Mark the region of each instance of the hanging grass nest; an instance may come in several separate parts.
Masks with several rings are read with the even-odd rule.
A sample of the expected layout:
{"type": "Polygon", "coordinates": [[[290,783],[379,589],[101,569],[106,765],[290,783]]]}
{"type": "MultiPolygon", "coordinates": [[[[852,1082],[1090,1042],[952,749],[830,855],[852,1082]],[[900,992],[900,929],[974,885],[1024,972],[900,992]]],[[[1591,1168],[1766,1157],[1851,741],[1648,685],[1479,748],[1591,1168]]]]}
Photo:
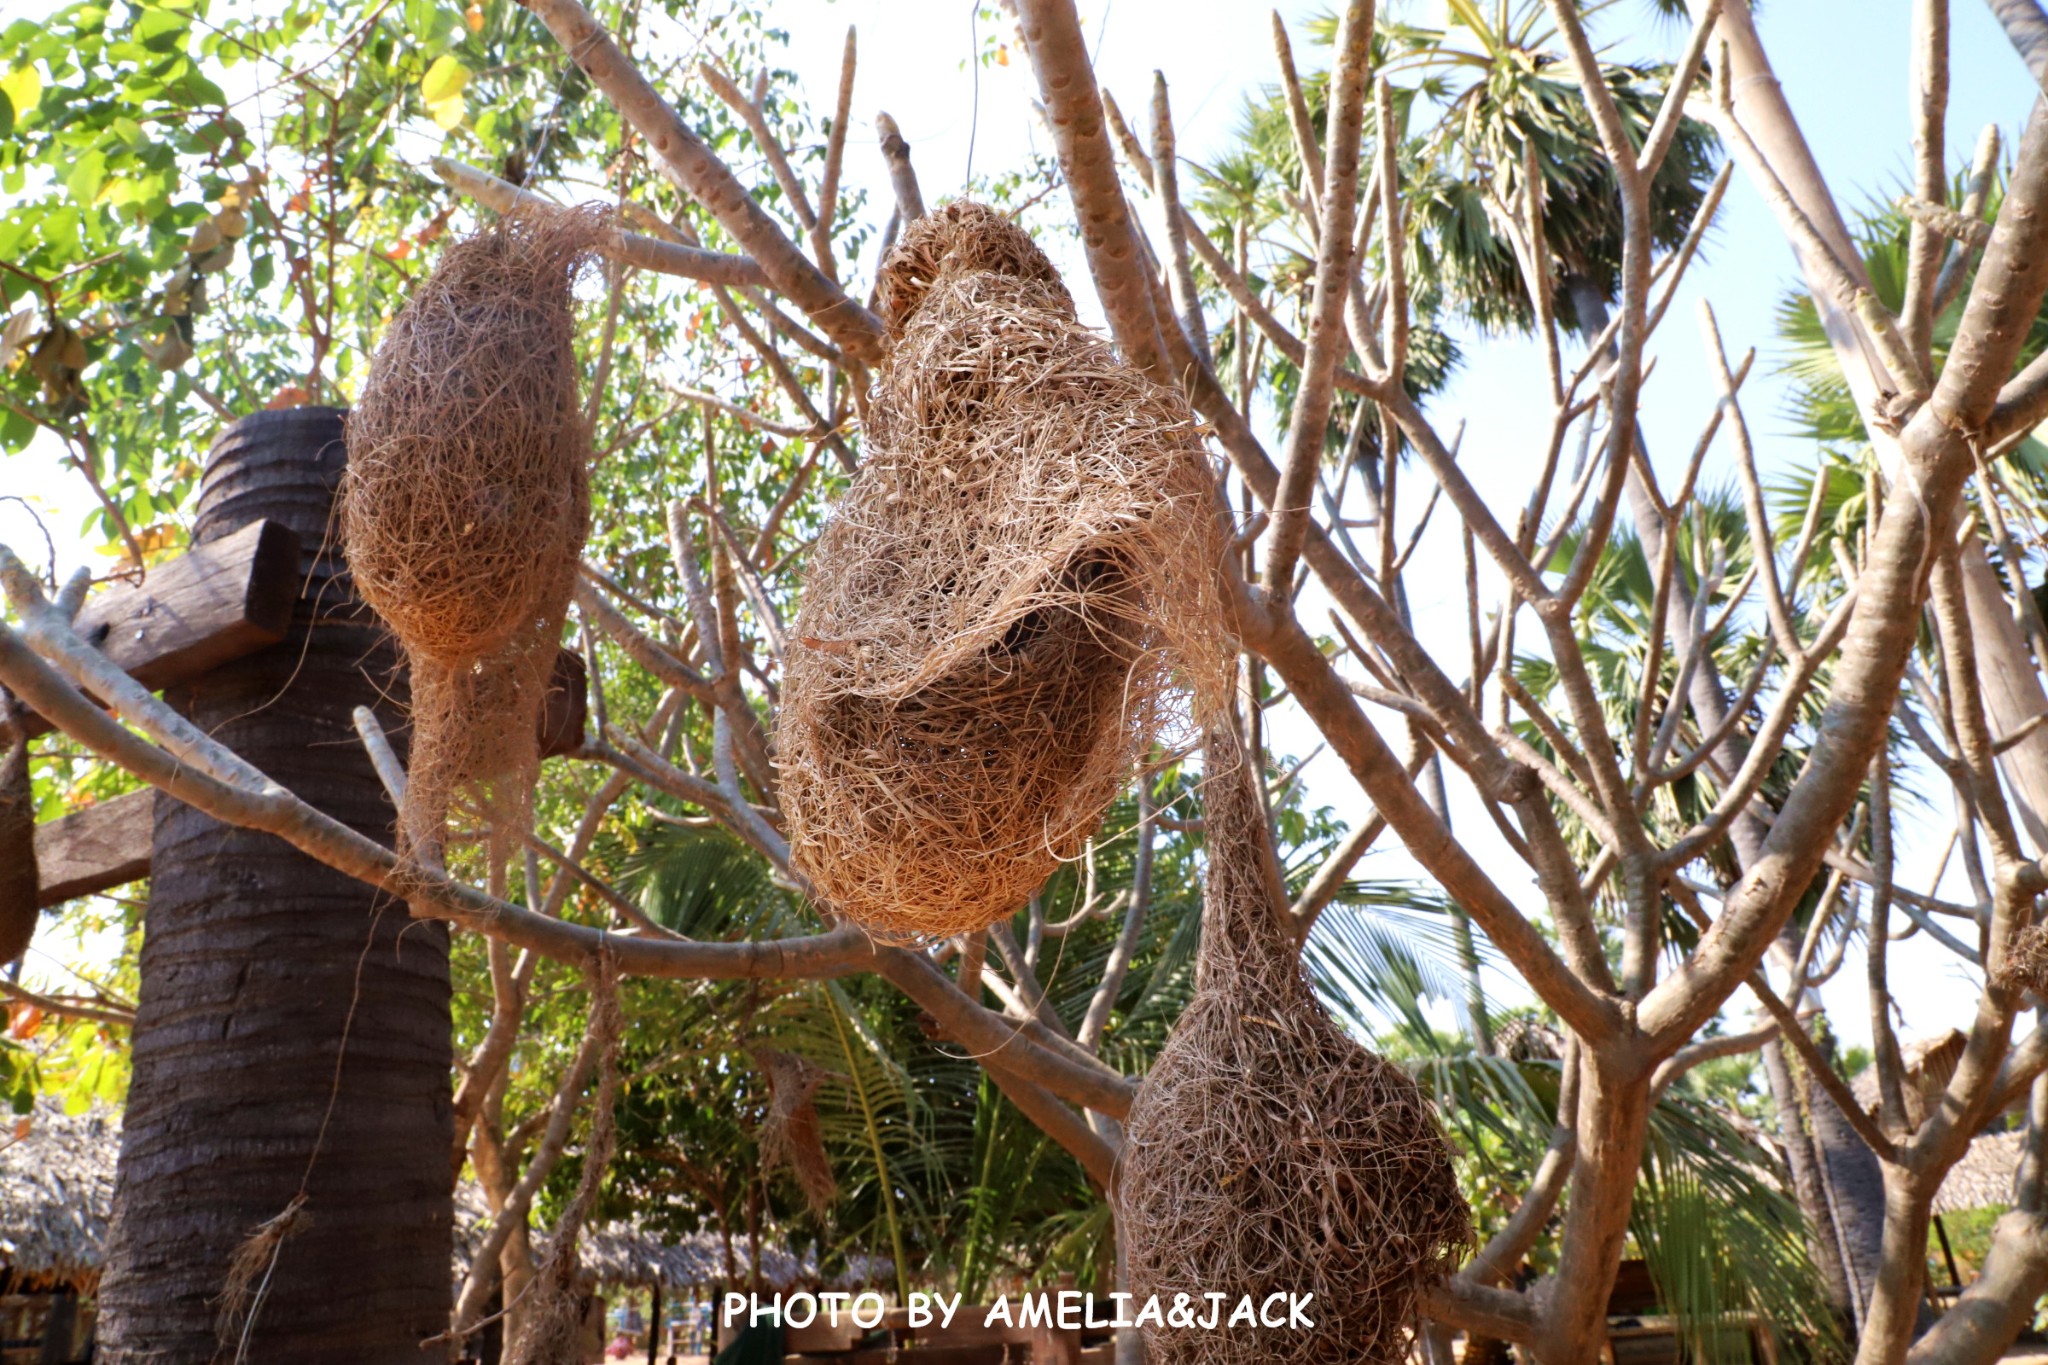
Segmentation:
{"type": "Polygon", "coordinates": [[[1303,973],[1290,929],[1283,928],[1256,780],[1232,731],[1219,727],[1209,735],[1204,792],[1208,867],[1196,992],[1144,1081],[1127,1121],[1114,1192],[1117,1222],[1135,1300],[1223,1293],[1229,1306],[1242,1297],[1312,1293],[1312,1329],[1143,1326],[1153,1365],[1276,1365],[1312,1361],[1405,1362],[1420,1291],[1458,1266],[1471,1242],[1470,1214],[1456,1184],[1447,1145],[1428,1101],[1407,1073],[1356,1043],[1329,1017],[1303,973]]]}
{"type": "Polygon", "coordinates": [[[410,671],[412,729],[409,783],[400,829],[413,845],[438,845],[452,795],[472,795],[501,840],[522,829],[538,764],[538,722],[589,522],[587,467],[592,454],[574,354],[573,284],[600,241],[606,216],[587,210],[524,210],[447,249],[380,344],[347,429],[349,459],[341,496],[342,531],[356,588],[403,645],[410,671]]]}
{"type": "Polygon", "coordinates": [[[815,1102],[815,1093],[831,1073],[804,1057],[763,1045],[749,1050],[756,1067],[767,1079],[771,1096],[758,1136],[761,1169],[769,1170],[786,1165],[797,1182],[810,1209],[821,1218],[827,1214],[838,1195],[838,1182],[823,1142],[822,1121],[815,1102]]]}
{"type": "Polygon", "coordinates": [[[2048,999],[2048,923],[2034,923],[2018,931],[2010,940],[2004,957],[1991,974],[1993,981],[2005,989],[2030,991],[2044,999],[2048,999]]]}
{"type": "Polygon", "coordinates": [[[916,942],[979,929],[1018,910],[1061,861],[1076,856],[1143,748],[1162,733],[1177,688],[1211,688],[1226,669],[1217,569],[1222,553],[1209,466],[1182,400],[1119,361],[1108,341],[1081,326],[1055,269],[1021,229],[983,205],[956,203],[912,223],[881,272],[879,300],[896,344],[870,402],[863,467],[815,548],[783,689],[777,759],[794,863],[833,911],[887,938],[916,942]]]}

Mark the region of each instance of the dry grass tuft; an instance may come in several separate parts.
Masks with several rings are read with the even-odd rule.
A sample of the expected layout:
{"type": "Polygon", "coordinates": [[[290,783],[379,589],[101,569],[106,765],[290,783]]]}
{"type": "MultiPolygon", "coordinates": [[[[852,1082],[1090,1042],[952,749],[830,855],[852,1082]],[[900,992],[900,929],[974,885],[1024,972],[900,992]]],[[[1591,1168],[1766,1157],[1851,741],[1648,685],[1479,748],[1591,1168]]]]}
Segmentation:
{"type": "Polygon", "coordinates": [[[2048,1000],[2048,923],[2035,923],[2019,931],[2012,939],[2003,960],[1992,974],[1994,981],[2007,989],[2028,991],[2048,1000]]]}
{"type": "Polygon", "coordinates": [[[830,1073],[801,1056],[764,1046],[751,1049],[750,1054],[770,1086],[770,1102],[759,1135],[761,1166],[765,1171],[787,1164],[811,1209],[821,1218],[828,1213],[838,1194],[838,1184],[823,1143],[821,1119],[813,1099],[817,1090],[830,1073]]]}
{"type": "Polygon", "coordinates": [[[1407,1360],[1418,1292],[1456,1267],[1472,1241],[1469,1212],[1455,1182],[1448,1148],[1428,1102],[1409,1075],[1347,1037],[1316,999],[1276,904],[1256,780],[1233,733],[1221,726],[1209,735],[1205,791],[1208,867],[1197,991],[1145,1080],[1127,1121],[1114,1196],[1131,1289],[1138,1299],[1225,1293],[1226,1298],[1312,1292],[1315,1330],[1145,1327],[1149,1358],[1157,1365],[1274,1365],[1329,1360],[1384,1362],[1407,1360]]]}
{"type": "Polygon", "coordinates": [[[472,793],[497,829],[522,829],[537,764],[536,728],[589,520],[587,466],[591,453],[574,352],[573,282],[600,239],[606,218],[596,210],[522,211],[449,248],[387,333],[348,425],[349,463],[340,501],[343,533],[357,589],[400,639],[410,667],[413,720],[410,779],[402,828],[412,845],[438,845],[451,794],[472,793]]]}
{"type": "Polygon", "coordinates": [[[1223,551],[1209,466],[1183,401],[1120,362],[1108,341],[1080,326],[1054,268],[1018,228],[981,205],[954,204],[913,224],[883,270],[883,310],[900,338],[872,397],[864,466],[814,551],[782,700],[777,759],[794,863],[833,910],[887,938],[916,941],[975,930],[1015,912],[1061,860],[1075,857],[1142,750],[1166,729],[1176,690],[1192,688],[1216,705],[1231,658],[1217,573],[1223,551]]]}

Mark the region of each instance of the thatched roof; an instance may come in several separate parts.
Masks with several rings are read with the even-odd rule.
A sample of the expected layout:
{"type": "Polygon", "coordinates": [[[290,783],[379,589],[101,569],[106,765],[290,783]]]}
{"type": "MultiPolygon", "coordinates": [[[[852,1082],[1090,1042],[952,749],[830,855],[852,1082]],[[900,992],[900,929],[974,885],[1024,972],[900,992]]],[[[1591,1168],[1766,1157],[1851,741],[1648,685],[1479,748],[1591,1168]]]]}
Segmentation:
{"type": "MultiPolygon", "coordinates": [[[[707,1286],[728,1279],[722,1238],[706,1230],[668,1240],[628,1223],[608,1223],[585,1230],[578,1249],[579,1268],[585,1278],[606,1285],[637,1286],[658,1283],[671,1290],[707,1286]]],[[[479,1186],[467,1181],[456,1192],[455,1276],[464,1279],[491,1217],[479,1186]]],[[[767,1287],[783,1290],[818,1280],[815,1261],[771,1243],[761,1246],[762,1278],[767,1287]]],[[[883,1282],[893,1274],[893,1262],[886,1258],[855,1256],[848,1269],[827,1281],[830,1288],[864,1287],[883,1282]]],[[[747,1277],[751,1266],[746,1237],[733,1238],[733,1259],[738,1275],[747,1277]]],[[[537,1228],[534,1239],[536,1257],[545,1257],[549,1236],[537,1228]]]]}
{"type": "Polygon", "coordinates": [[[2011,1205],[2013,1197],[2013,1180],[2020,1159],[2024,1130],[1982,1135],[1973,1140],[1967,1152],[1947,1174],[1932,1203],[1932,1211],[1937,1214],[1951,1214],[1980,1208],[2011,1205]]]}
{"type": "MultiPolygon", "coordinates": [[[[1902,1093],[1908,1123],[1916,1128],[1939,1103],[1940,1096],[1950,1082],[1967,1042],[1967,1037],[1960,1030],[1950,1029],[1944,1034],[1904,1045],[1901,1058],[1903,1064],[1902,1093]]],[[[1880,1104],[1880,1091],[1876,1068],[1873,1063],[1857,1075],[1851,1083],[1851,1091],[1867,1113],[1876,1114],[1880,1104]]]]}
{"type": "Polygon", "coordinates": [[[0,1270],[37,1283],[71,1283],[85,1288],[97,1281],[111,1206],[120,1131],[119,1115],[99,1107],[74,1116],[45,1096],[26,1119],[26,1133],[18,1138],[0,1128],[0,1270]]]}

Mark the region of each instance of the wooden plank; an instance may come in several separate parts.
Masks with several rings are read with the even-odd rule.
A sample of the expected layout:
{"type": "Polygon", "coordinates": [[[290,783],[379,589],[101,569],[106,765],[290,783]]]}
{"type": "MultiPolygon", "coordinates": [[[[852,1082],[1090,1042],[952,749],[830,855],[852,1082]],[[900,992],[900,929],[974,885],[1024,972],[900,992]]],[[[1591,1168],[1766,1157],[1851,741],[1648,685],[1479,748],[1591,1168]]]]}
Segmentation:
{"type": "MultiPolygon", "coordinates": [[[[297,534],[279,522],[261,521],[156,568],[140,587],[119,585],[92,598],[77,618],[80,633],[154,690],[182,682],[284,638],[298,591],[299,545],[297,534]]],[[[37,826],[38,905],[46,907],[146,878],[150,872],[151,794],[143,791],[87,808],[37,826]]],[[[542,758],[576,752],[582,745],[587,718],[587,669],[579,653],[563,648],[557,653],[537,737],[542,758]]],[[[48,724],[32,713],[27,719],[31,736],[49,732],[48,724]]]]}
{"type": "Polygon", "coordinates": [[[299,538],[287,525],[268,520],[253,523],[217,541],[193,547],[186,554],[152,570],[140,585],[116,585],[87,601],[77,620],[78,632],[148,688],[162,689],[284,638],[299,591],[299,538]]]}
{"type": "MultiPolygon", "coordinates": [[[[36,826],[35,843],[39,877],[37,904],[44,908],[148,877],[150,868],[152,815],[149,791],[122,796],[36,826]]],[[[548,757],[576,751],[582,743],[587,711],[586,669],[580,656],[566,649],[559,652],[540,728],[541,756],[548,757]]]]}
{"type": "Polygon", "coordinates": [[[783,1330],[783,1343],[785,1352],[792,1355],[837,1354],[852,1350],[867,1334],[867,1330],[856,1325],[849,1312],[835,1317],[820,1311],[815,1321],[803,1327],[785,1326],[783,1330]]]}
{"type": "Polygon", "coordinates": [[[35,850],[39,875],[38,906],[46,908],[74,898],[100,892],[149,876],[151,854],[153,792],[144,790],[95,804],[55,820],[43,822],[35,828],[35,850]]]}
{"type": "MultiPolygon", "coordinates": [[[[274,521],[258,521],[220,540],[194,547],[184,555],[152,569],[140,585],[117,584],[88,599],[77,619],[77,632],[152,691],[175,685],[284,638],[299,591],[299,538],[289,527],[274,521]]],[[[30,734],[46,733],[50,727],[39,717],[29,718],[30,734]]]]}

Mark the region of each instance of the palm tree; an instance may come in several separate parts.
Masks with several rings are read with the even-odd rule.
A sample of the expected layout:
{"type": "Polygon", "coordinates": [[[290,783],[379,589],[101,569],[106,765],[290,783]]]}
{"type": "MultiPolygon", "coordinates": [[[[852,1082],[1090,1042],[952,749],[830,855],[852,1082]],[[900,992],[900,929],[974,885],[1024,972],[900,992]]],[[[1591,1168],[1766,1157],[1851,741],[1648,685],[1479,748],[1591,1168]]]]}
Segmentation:
{"type": "MultiPolygon", "coordinates": [[[[100,1297],[102,1351],[110,1361],[289,1359],[334,1362],[410,1362],[447,1321],[451,1225],[450,994],[446,927],[413,923],[402,905],[263,834],[222,824],[159,794],[129,1096],[116,1187],[110,1257],[100,1297]],[[258,1259],[230,1270],[246,1244],[258,1259]],[[237,1280],[249,1298],[222,1302],[237,1280]]],[[[378,627],[353,605],[342,566],[323,550],[333,489],[344,461],[339,411],[304,407],[245,418],[217,442],[200,501],[196,540],[212,540],[266,516],[299,532],[307,587],[286,640],[211,672],[173,698],[186,715],[337,818],[378,839],[389,838],[393,811],[351,725],[356,706],[390,710],[396,662],[378,627]]]]}

